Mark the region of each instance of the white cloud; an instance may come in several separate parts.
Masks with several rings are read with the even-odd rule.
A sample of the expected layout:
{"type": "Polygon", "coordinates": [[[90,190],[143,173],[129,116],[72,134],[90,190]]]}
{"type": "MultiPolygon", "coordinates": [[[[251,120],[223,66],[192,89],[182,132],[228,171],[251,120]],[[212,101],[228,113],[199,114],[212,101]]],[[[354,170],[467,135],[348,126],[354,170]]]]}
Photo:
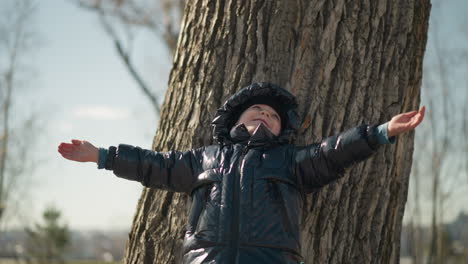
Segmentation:
{"type": "Polygon", "coordinates": [[[130,111],[128,109],[120,108],[109,106],[79,106],[72,111],[73,116],[80,118],[85,118],[99,120],[119,120],[128,119],[130,115],[130,111]]]}

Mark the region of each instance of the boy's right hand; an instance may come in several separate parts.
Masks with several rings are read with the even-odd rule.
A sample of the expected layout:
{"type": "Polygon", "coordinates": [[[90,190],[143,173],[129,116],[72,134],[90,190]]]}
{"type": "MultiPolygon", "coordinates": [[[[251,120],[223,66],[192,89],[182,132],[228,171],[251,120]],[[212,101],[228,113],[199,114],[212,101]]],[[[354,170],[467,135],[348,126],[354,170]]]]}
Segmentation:
{"type": "Polygon", "coordinates": [[[74,139],[70,141],[73,143],[61,143],[58,147],[58,152],[65,158],[73,161],[84,162],[98,162],[98,148],[86,141],[78,140],[74,139]]]}

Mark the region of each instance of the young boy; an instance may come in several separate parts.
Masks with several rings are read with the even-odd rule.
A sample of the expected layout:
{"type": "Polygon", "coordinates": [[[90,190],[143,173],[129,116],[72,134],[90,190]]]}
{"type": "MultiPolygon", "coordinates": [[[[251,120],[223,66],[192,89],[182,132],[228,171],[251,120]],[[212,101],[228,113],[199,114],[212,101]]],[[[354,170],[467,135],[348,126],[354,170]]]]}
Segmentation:
{"type": "Polygon", "coordinates": [[[297,105],[295,97],[287,91],[271,83],[254,83],[231,96],[217,112],[212,123],[217,144],[181,152],[173,151],[162,153],[122,144],[108,149],[98,148],[86,141],[74,140],[70,143],[61,143],[58,150],[64,158],[82,162],[97,162],[99,168],[111,170],[119,177],[141,182],[145,186],[190,194],[192,201],[183,248],[183,263],[299,263],[303,261],[300,251],[300,217],[303,195],[309,193],[342,176],[346,168],[371,156],[381,144],[392,143],[397,135],[415,128],[423,119],[424,107],[417,111],[397,115],[388,122],[379,126],[362,125],[326,139],[320,143],[299,147],[289,143],[289,137],[298,129],[299,121],[296,110],[297,105]]]}

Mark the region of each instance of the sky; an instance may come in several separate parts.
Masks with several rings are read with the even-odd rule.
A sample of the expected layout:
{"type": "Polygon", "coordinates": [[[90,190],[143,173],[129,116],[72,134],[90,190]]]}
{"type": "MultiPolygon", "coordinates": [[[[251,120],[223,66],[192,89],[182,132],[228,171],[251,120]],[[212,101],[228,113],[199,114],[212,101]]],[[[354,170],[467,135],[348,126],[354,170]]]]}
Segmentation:
{"type": "MultiPolygon", "coordinates": [[[[41,136],[37,141],[38,147],[35,156],[42,161],[32,175],[32,187],[28,194],[27,211],[28,217],[19,219],[17,223],[22,225],[32,219],[37,220],[46,206],[53,205],[62,211],[63,217],[70,227],[80,229],[129,229],[142,188],[139,183],[126,181],[115,177],[110,171],[98,170],[96,164],[71,162],[62,158],[57,151],[57,147],[60,142],[68,142],[72,139],[87,140],[99,148],[124,143],[150,148],[157,125],[156,118],[150,104],[133,81],[116,54],[113,44],[102,29],[95,14],[83,10],[69,1],[56,1],[46,0],[37,5],[36,25],[41,44],[32,63],[35,70],[34,83],[24,89],[21,100],[26,100],[42,113],[40,118],[44,119],[41,136]]],[[[146,49],[144,57],[136,54],[136,62],[147,76],[151,76],[150,82],[155,89],[163,93],[166,86],[169,72],[170,61],[165,47],[156,39],[151,41],[152,49],[146,49]]],[[[140,46],[146,45],[144,40],[137,40],[143,42],[140,46]]]]}
{"type": "MultiPolygon", "coordinates": [[[[157,128],[157,121],[150,104],[138,88],[118,58],[112,43],[100,25],[95,14],[78,7],[70,1],[43,0],[38,7],[35,25],[41,38],[41,45],[34,54],[32,64],[36,73],[32,84],[22,92],[22,102],[27,102],[28,107],[22,108],[22,112],[31,109],[40,109],[44,126],[38,140],[35,154],[42,162],[31,176],[32,182],[25,202],[27,209],[24,217],[15,220],[18,225],[30,224],[32,219],[37,221],[45,207],[52,204],[62,211],[66,223],[73,229],[129,229],[142,188],[140,184],[117,178],[110,171],[98,170],[96,164],[71,162],[62,158],[57,152],[57,147],[60,142],[68,142],[72,139],[87,140],[99,148],[124,143],[150,148],[153,136],[157,128]]],[[[170,58],[164,45],[160,40],[138,38],[135,64],[143,70],[149,82],[160,94],[164,93],[171,64],[170,58]]],[[[446,35],[454,34],[458,29],[454,27],[468,11],[468,1],[460,0],[449,0],[443,10],[434,5],[431,18],[443,19],[447,23],[442,30],[446,35]]],[[[446,45],[458,45],[455,41],[446,45]]],[[[455,217],[456,211],[450,217],[455,217]]]]}

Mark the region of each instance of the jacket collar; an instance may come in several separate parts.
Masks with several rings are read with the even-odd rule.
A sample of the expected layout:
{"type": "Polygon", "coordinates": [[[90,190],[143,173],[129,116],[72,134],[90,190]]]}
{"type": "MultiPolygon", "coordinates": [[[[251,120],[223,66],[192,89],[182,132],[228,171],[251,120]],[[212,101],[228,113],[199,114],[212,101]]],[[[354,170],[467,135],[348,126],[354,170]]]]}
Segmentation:
{"type": "Polygon", "coordinates": [[[273,134],[263,123],[260,123],[255,130],[251,136],[244,124],[237,125],[231,129],[230,134],[231,139],[232,143],[236,143],[245,144],[250,147],[261,147],[259,146],[267,147],[276,146],[279,142],[278,137],[273,134]]]}

